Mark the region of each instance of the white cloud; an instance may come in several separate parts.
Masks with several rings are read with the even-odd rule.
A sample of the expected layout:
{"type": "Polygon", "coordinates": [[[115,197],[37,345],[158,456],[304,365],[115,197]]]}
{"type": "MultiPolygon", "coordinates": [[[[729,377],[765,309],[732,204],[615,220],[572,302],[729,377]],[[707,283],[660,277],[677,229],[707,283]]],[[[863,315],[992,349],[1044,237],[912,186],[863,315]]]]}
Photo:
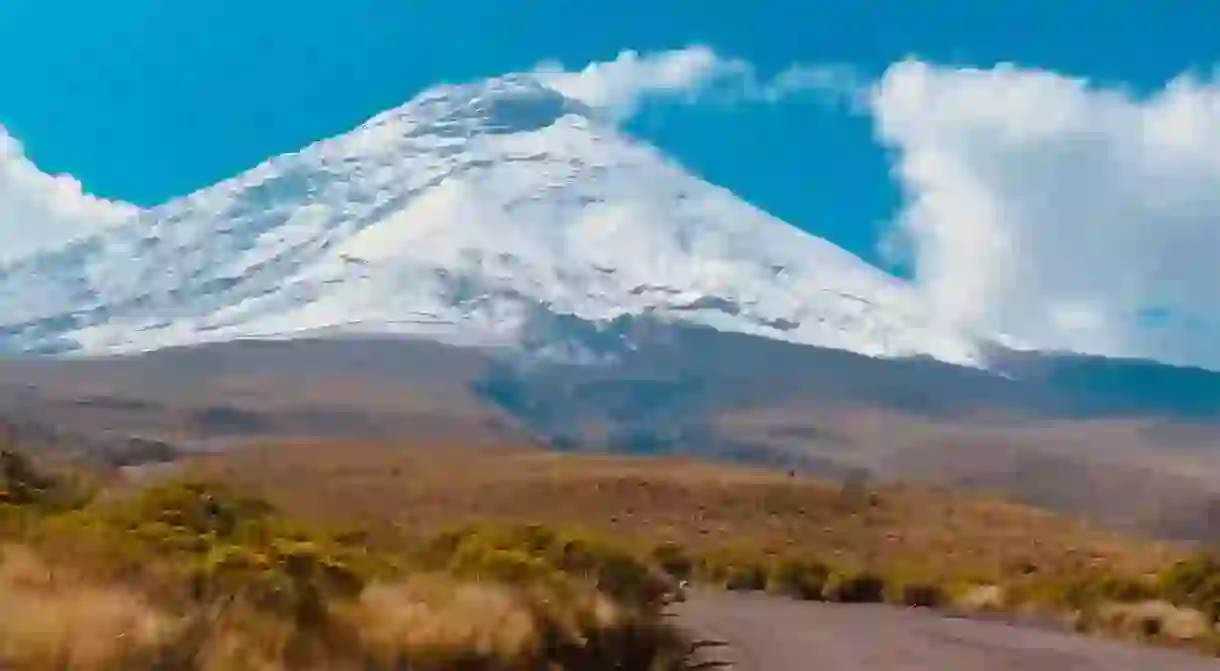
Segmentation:
{"type": "Polygon", "coordinates": [[[874,86],[871,102],[879,139],[896,153],[895,173],[905,192],[905,204],[897,220],[893,247],[911,260],[919,282],[946,315],[972,327],[1003,332],[1030,346],[1157,359],[1220,368],[1220,119],[1220,83],[1183,75],[1146,97],[1049,72],[1003,66],[985,70],[952,69],[909,60],[893,65],[874,86]]]}
{"type": "Polygon", "coordinates": [[[1220,210],[1220,83],[1183,75],[1148,96],[1050,72],[1004,66],[984,70],[943,67],[912,60],[894,64],[874,83],[842,65],[797,65],[766,78],[748,61],[725,57],[702,45],[646,54],[626,50],[611,61],[594,63],[574,72],[552,63],[538,69],[555,88],[619,119],[628,118],[648,99],[777,103],[801,94],[846,105],[874,116],[879,140],[895,154],[895,175],[906,197],[886,247],[911,264],[919,285],[947,318],[983,333],[998,333],[1025,346],[1157,359],[1220,368],[1220,210]]]}
{"type": "Polygon", "coordinates": [[[133,215],[138,210],[133,206],[97,198],[84,193],[79,182],[69,175],[50,175],[39,170],[25,155],[21,144],[0,125],[0,264],[41,249],[58,245],[133,215]]]}
{"type": "Polygon", "coordinates": [[[536,71],[551,86],[570,97],[579,100],[620,120],[631,117],[645,100],[661,98],[691,102],[713,100],[731,101],[776,102],[800,93],[811,92],[826,98],[853,100],[862,89],[852,69],[840,66],[803,66],[790,68],[768,79],[762,78],[751,63],[739,59],[722,56],[706,46],[695,45],[679,49],[642,54],[630,50],[620,52],[614,60],[591,63],[579,71],[566,71],[560,63],[541,64],[536,71]]]}

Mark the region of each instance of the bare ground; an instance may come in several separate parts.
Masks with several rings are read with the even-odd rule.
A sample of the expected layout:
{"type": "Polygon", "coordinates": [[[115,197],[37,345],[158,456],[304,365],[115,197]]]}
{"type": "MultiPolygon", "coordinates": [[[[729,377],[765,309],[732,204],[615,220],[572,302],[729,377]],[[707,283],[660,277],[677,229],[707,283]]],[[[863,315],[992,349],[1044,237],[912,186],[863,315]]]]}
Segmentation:
{"type": "Polygon", "coordinates": [[[1220,662],[1181,652],[1143,647],[1026,625],[948,617],[931,611],[901,609],[877,605],[844,605],[793,601],[760,594],[694,593],[688,601],[670,607],[677,620],[698,642],[691,668],[721,668],[736,671],[1191,671],[1215,670],[1220,662]]]}

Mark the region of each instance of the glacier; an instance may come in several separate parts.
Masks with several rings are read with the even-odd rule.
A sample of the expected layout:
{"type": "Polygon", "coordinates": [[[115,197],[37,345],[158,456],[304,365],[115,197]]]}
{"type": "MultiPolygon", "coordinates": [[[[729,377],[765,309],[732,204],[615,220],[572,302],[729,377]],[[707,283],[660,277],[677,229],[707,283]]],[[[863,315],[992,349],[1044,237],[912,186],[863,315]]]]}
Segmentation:
{"type": "Polygon", "coordinates": [[[980,366],[980,338],[941,319],[916,288],[828,242],[768,215],[725,189],[711,184],[533,75],[513,75],[466,84],[438,86],[340,136],[271,159],[226,181],[133,215],[84,239],[0,265],[0,350],[93,355],[131,352],[248,338],[288,338],[326,334],[399,334],[479,346],[511,346],[539,311],[599,323],[626,316],[642,316],[883,357],[927,356],[954,363],[980,366]]]}

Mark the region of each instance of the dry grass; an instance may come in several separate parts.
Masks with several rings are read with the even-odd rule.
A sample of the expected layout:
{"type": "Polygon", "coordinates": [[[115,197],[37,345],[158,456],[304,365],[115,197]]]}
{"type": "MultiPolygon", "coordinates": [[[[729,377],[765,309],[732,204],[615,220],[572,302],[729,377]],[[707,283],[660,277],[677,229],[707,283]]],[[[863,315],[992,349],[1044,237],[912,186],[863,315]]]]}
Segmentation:
{"type": "Polygon", "coordinates": [[[152,664],[181,629],[181,622],[153,606],[136,592],[118,587],[92,584],[62,570],[53,570],[27,549],[16,546],[6,546],[0,558],[0,658],[20,668],[39,669],[64,668],[83,671],[139,667],[152,664]]]}
{"type": "Polygon", "coordinates": [[[222,483],[191,481],[160,483],[60,506],[61,480],[42,472],[17,453],[4,452],[9,467],[0,474],[0,519],[8,521],[0,535],[8,545],[0,559],[0,668],[160,671],[279,671],[399,669],[485,671],[659,669],[681,642],[657,614],[666,581],[641,555],[595,539],[532,527],[508,529],[473,528],[439,537],[410,553],[379,552],[368,548],[360,534],[339,533],[283,513],[265,501],[222,483]]]}
{"type": "Polygon", "coordinates": [[[542,662],[546,646],[575,645],[590,631],[608,631],[618,626],[622,620],[618,607],[600,596],[589,595],[589,602],[573,609],[565,596],[544,590],[521,592],[499,584],[455,580],[442,575],[417,575],[400,584],[373,585],[363,593],[358,601],[342,612],[374,659],[387,668],[409,658],[418,669],[447,669],[463,661],[494,660],[502,668],[533,668],[542,662]],[[577,622],[582,618],[595,620],[588,623],[577,622]]]}
{"type": "Polygon", "coordinates": [[[1132,638],[1160,637],[1175,642],[1187,642],[1198,641],[1214,635],[1217,630],[1203,613],[1192,608],[1180,606],[1164,601],[1157,600],[1127,604],[1113,603],[1101,605],[1096,615],[1099,628],[1132,638]]]}
{"type": "Polygon", "coordinates": [[[1009,606],[1004,588],[998,585],[975,585],[963,588],[953,599],[953,606],[968,612],[1000,612],[1009,606]]]}
{"type": "MultiPolygon", "coordinates": [[[[187,671],[392,668],[497,670],[661,668],[677,640],[649,614],[664,583],[655,564],[684,563],[698,576],[734,589],[768,589],[797,597],[1002,610],[1042,604],[1100,631],[1158,641],[1190,641],[1187,605],[1207,604],[1211,593],[1197,587],[1217,571],[1205,560],[1188,561],[1176,570],[1176,593],[1146,578],[1186,555],[1185,548],[1133,539],[990,497],[915,487],[842,488],[814,480],[684,461],[585,457],[525,451],[310,442],[200,456],[183,466],[188,475],[227,484],[152,486],[148,480],[112,488],[78,511],[36,507],[34,533],[22,536],[50,564],[19,548],[0,567],[0,660],[18,668],[159,669],[187,671]],[[1147,605],[1161,594],[1175,594],[1173,612],[1147,605]],[[360,526],[362,533],[334,534],[323,531],[331,523],[360,526]],[[679,550],[673,557],[655,553],[662,546],[679,550]]],[[[1212,631],[1201,632],[1198,642],[1216,641],[1212,631]]]]}
{"type": "Polygon", "coordinates": [[[503,659],[517,665],[532,656],[537,648],[539,631],[533,614],[517,595],[501,586],[457,583],[450,580],[413,578],[402,585],[373,585],[362,594],[358,603],[349,610],[347,615],[377,659],[388,666],[410,655],[426,666],[453,659],[459,653],[503,659]]]}
{"type": "Polygon", "coordinates": [[[1073,572],[1087,566],[1137,574],[1153,572],[1186,553],[1181,547],[1122,536],[1040,510],[1005,502],[998,498],[917,487],[884,487],[862,497],[845,497],[838,487],[816,480],[672,459],[658,460],[562,455],[532,451],[468,450],[447,445],[424,447],[379,443],[305,442],[235,451],[196,459],[188,469],[256,488],[285,509],[301,515],[367,526],[376,538],[393,539],[395,529],[424,534],[469,521],[528,522],[559,526],[576,525],[646,544],[674,541],[694,550],[743,546],[760,555],[813,554],[832,562],[873,565],[931,579],[966,579],[981,583],[1016,574],[1073,572]]]}
{"type": "Polygon", "coordinates": [[[373,542],[391,548],[463,523],[533,523],[559,528],[578,527],[608,538],[625,539],[644,552],[677,547],[676,561],[696,579],[734,589],[765,589],[802,598],[830,600],[880,600],[903,605],[948,606],[963,610],[1020,613],[1101,634],[1213,651],[1220,637],[1203,612],[1179,595],[1175,605],[1154,605],[1162,593],[1159,581],[1168,567],[1192,555],[1192,547],[1125,535],[979,492],[901,485],[850,488],[788,474],[683,460],[581,456],[525,450],[472,450],[459,447],[342,442],[302,442],[255,448],[198,458],[184,465],[188,471],[242,483],[297,514],[364,526],[373,542]]]}
{"type": "MultiPolygon", "coordinates": [[[[667,669],[665,658],[642,652],[639,664],[604,648],[627,640],[623,635],[655,626],[629,616],[622,607],[597,592],[557,590],[554,586],[534,585],[525,588],[434,573],[414,573],[397,582],[375,583],[364,589],[356,600],[333,602],[326,628],[312,627],[241,605],[221,609],[188,602],[176,617],[132,589],[97,585],[48,566],[27,548],[9,545],[0,564],[0,668],[24,670],[65,669],[84,671],[330,671],[413,668],[422,671],[525,671],[537,669],[590,669],[611,668],[643,671],[667,669]]],[[[661,641],[676,659],[682,648],[675,634],[670,642],[661,641]]]]}

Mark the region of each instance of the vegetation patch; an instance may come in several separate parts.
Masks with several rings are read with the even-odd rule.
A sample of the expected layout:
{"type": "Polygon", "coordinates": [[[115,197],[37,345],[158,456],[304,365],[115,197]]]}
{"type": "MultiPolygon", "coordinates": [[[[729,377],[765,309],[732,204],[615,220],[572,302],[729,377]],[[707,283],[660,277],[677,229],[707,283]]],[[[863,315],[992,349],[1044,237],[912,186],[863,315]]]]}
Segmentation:
{"type": "Polygon", "coordinates": [[[686,648],[660,614],[677,581],[688,580],[709,588],[768,592],[797,599],[971,610],[1046,613],[1088,631],[1157,643],[1220,651],[1220,558],[1213,554],[1169,554],[1002,503],[938,499],[899,488],[848,494],[788,479],[776,483],[763,475],[665,476],[605,474],[605,463],[585,475],[554,456],[527,459],[521,472],[512,456],[500,456],[482,480],[479,457],[463,454],[463,470],[428,475],[426,462],[373,470],[412,477],[386,484],[345,463],[322,478],[306,466],[294,466],[291,489],[258,486],[240,473],[275,477],[274,460],[266,468],[206,473],[187,468],[185,479],[98,492],[90,479],[39,469],[16,453],[4,453],[0,469],[0,664],[15,668],[211,670],[230,669],[491,669],[673,669],[686,648]],[[114,633],[113,645],[81,635],[81,631],[114,633]],[[378,492],[367,508],[349,507],[366,492],[378,492]],[[366,525],[355,532],[342,523],[353,518],[366,525]]]}
{"type": "Polygon", "coordinates": [[[659,607],[671,584],[662,571],[629,550],[595,536],[531,526],[469,527],[428,538],[402,554],[371,550],[361,534],[340,532],[290,519],[266,501],[215,482],[191,481],[164,483],[107,500],[65,496],[68,483],[36,469],[15,453],[5,463],[3,486],[6,524],[0,579],[0,665],[20,669],[155,669],[169,671],[248,669],[419,669],[424,670],[663,669],[675,666],[683,650],[679,636],[659,619],[659,607]]]}

